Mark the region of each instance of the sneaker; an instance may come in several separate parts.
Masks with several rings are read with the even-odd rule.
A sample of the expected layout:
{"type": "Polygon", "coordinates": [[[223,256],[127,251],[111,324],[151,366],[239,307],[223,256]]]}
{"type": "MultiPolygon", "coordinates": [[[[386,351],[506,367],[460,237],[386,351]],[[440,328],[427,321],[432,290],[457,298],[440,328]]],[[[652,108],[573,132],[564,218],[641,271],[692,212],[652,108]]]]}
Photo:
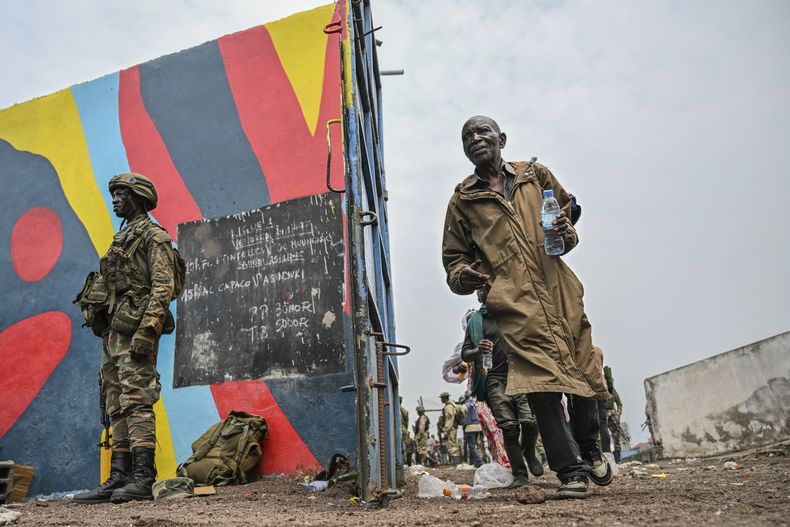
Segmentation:
{"type": "Polygon", "coordinates": [[[555,499],[585,499],[589,494],[588,483],[585,477],[575,476],[562,483],[553,497],[555,499]]]}
{"type": "Polygon", "coordinates": [[[613,471],[607,460],[597,445],[594,449],[589,451],[582,455],[583,458],[591,467],[589,475],[595,485],[604,486],[608,485],[612,482],[613,476],[613,471]]]}

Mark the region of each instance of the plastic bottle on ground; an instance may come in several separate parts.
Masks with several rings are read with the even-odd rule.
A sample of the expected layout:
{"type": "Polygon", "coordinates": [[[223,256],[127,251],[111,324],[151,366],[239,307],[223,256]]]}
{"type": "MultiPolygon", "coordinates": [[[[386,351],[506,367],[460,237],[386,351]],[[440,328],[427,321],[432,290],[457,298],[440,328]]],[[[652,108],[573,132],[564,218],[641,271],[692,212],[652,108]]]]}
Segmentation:
{"type": "Polygon", "coordinates": [[[483,499],[489,497],[490,494],[486,488],[478,485],[472,486],[465,484],[446,486],[443,490],[444,496],[447,496],[457,500],[478,499],[483,499]]]}
{"type": "Polygon", "coordinates": [[[315,481],[304,483],[304,486],[306,490],[314,492],[318,492],[326,490],[328,485],[328,481],[319,480],[315,480],[315,481]]]}
{"type": "Polygon", "coordinates": [[[420,477],[418,484],[418,492],[417,497],[423,498],[440,497],[443,495],[443,490],[448,484],[448,483],[425,472],[420,477]]]}
{"type": "Polygon", "coordinates": [[[541,216],[544,232],[544,248],[547,255],[554,256],[563,254],[565,250],[564,238],[559,234],[554,232],[552,222],[554,221],[561,210],[559,205],[553,194],[553,190],[544,190],[543,193],[542,216],[541,216]]]}

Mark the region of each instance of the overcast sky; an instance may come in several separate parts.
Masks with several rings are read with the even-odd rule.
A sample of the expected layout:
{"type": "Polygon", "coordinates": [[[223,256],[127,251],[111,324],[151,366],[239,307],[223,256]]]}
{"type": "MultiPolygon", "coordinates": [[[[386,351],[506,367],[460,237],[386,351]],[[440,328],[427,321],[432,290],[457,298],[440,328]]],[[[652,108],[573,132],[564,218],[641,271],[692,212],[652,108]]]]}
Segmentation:
{"type": "MultiPolygon", "coordinates": [[[[625,405],[625,416],[635,433],[644,419],[644,378],[790,330],[790,241],[786,208],[790,198],[790,4],[785,1],[730,2],[520,1],[453,2],[449,0],[373,1],[374,21],[379,26],[381,69],[406,69],[405,77],[384,77],[385,160],[388,182],[398,339],[414,348],[401,364],[402,391],[412,412],[418,395],[437,406],[439,391],[463,392],[440,379],[439,366],[462,336],[459,319],[473,298],[454,296],[446,286],[440,259],[441,228],[446,204],[455,184],[471,171],[460,145],[460,126],[473,113],[494,117],[509,136],[504,158],[522,161],[536,155],[580,201],[585,212],[578,226],[581,244],[565,259],[582,280],[595,342],[604,349],[625,405]]],[[[326,2],[238,0],[224,3],[194,0],[119,2],[85,0],[0,2],[1,108],[326,2]]]]}

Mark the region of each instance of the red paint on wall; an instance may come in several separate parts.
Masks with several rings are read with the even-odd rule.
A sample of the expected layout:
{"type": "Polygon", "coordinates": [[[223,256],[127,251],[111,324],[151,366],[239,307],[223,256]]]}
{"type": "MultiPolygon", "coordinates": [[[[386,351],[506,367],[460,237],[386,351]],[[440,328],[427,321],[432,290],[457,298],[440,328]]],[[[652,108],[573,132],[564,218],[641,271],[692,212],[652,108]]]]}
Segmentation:
{"type": "Polygon", "coordinates": [[[221,419],[226,418],[230,411],[239,410],[263,416],[268,423],[269,435],[263,444],[263,457],[258,470],[263,474],[293,474],[303,471],[319,471],[323,469],[308,447],[293,427],[264,382],[260,380],[238,381],[211,385],[211,390],[221,419]]]}
{"type": "MultiPolygon", "coordinates": [[[[315,135],[311,134],[304,117],[300,105],[265,27],[260,26],[218,39],[229,82],[243,128],[264,173],[272,203],[326,192],[326,162],[327,158],[326,121],[341,117],[340,59],[336,39],[330,38],[327,47],[322,100],[315,135]]],[[[333,187],[342,189],[344,182],[341,127],[332,126],[331,137],[334,151],[331,170],[333,187]]]]}
{"type": "Polygon", "coordinates": [[[39,314],[17,322],[0,333],[0,361],[3,371],[0,380],[0,438],[4,435],[24,412],[56,367],[67,353],[71,338],[72,325],[69,317],[64,312],[52,311],[39,314]]]}
{"type": "Polygon", "coordinates": [[[28,282],[35,282],[41,280],[53,269],[61,254],[63,247],[63,233],[61,220],[57,212],[47,207],[40,206],[31,208],[19,217],[14,226],[11,233],[10,248],[11,259],[14,270],[21,279],[28,282]]]}
{"type": "Polygon", "coordinates": [[[188,190],[173,162],[162,138],[144,106],[141,92],[139,66],[120,71],[119,104],[119,116],[121,132],[131,170],[147,177],[154,183],[158,194],[159,205],[152,214],[175,240],[177,236],[177,224],[203,218],[200,209],[188,190]]]}

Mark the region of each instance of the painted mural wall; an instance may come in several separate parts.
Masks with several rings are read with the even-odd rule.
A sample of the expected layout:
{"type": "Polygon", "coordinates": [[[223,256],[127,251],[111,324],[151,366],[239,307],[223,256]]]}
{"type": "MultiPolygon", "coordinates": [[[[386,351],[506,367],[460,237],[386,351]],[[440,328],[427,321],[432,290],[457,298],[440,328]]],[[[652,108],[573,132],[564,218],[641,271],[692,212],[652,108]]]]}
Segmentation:
{"type": "MultiPolygon", "coordinates": [[[[152,215],[176,239],[178,223],[230,214],[293,198],[326,192],[326,121],[342,117],[339,35],[323,32],[328,23],[344,19],[342,1],[243,31],[0,111],[0,284],[4,300],[0,305],[0,457],[37,468],[32,494],[92,487],[99,478],[98,372],[101,343],[82,324],[81,315],[72,302],[87,272],[95,269],[120,222],[112,213],[107,184],[112,175],[130,170],[146,175],[156,184],[160,200],[152,215]]],[[[351,371],[311,379],[253,380],[172,389],[175,334],[162,337],[159,360],[163,398],[156,404],[159,477],[172,477],[177,463],[189,457],[192,441],[231,410],[242,409],[266,416],[271,430],[260,469],[268,474],[316,470],[337,450],[354,456],[355,432],[354,393],[340,393],[336,387],[354,383],[351,371]]],[[[343,156],[334,155],[331,170],[333,187],[343,187],[343,156]]],[[[342,143],[341,127],[334,126],[331,140],[337,151],[342,143]]]]}

